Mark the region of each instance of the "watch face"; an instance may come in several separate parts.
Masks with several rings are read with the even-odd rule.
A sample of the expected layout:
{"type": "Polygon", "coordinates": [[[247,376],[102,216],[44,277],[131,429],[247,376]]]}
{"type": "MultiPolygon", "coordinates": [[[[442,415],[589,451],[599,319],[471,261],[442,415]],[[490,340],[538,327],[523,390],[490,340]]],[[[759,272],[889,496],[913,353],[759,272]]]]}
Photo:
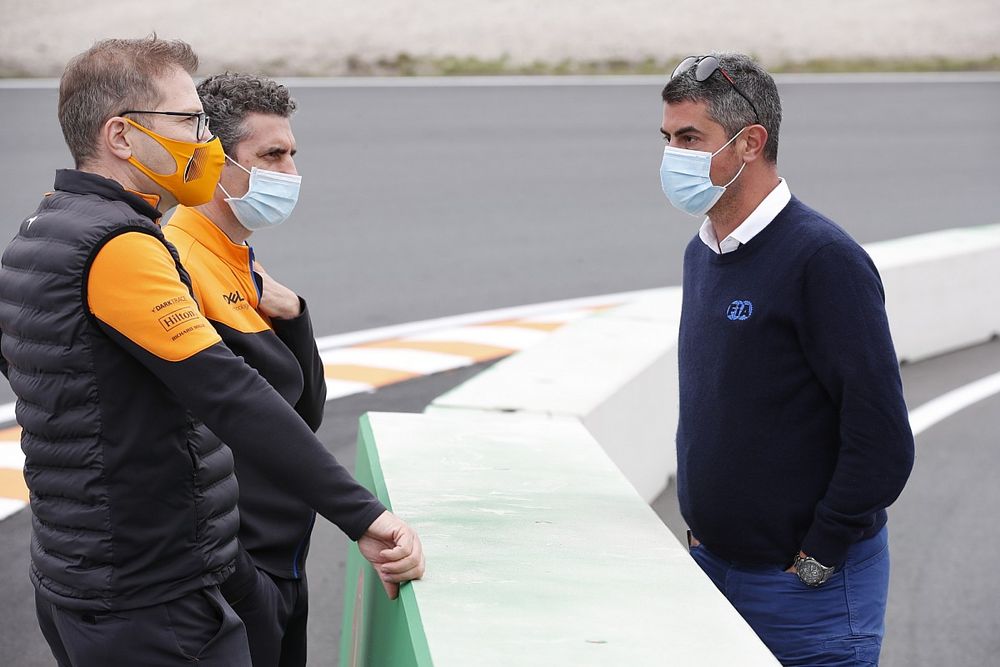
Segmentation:
{"type": "Polygon", "coordinates": [[[814,559],[809,557],[797,560],[796,565],[796,571],[801,581],[807,585],[812,586],[818,586],[824,583],[833,571],[833,568],[826,568],[814,559]]]}
{"type": "Polygon", "coordinates": [[[803,560],[797,566],[797,570],[802,581],[809,585],[814,585],[820,582],[823,574],[816,563],[809,560],[803,560]]]}

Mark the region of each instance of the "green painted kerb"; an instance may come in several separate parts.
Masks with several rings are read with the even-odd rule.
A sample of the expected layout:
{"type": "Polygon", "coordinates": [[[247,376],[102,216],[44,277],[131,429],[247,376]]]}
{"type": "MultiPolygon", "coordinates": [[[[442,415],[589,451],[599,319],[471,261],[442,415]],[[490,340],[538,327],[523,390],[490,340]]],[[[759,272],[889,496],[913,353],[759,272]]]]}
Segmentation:
{"type": "MultiPolygon", "coordinates": [[[[389,600],[372,566],[361,556],[356,544],[351,542],[348,551],[340,658],[340,667],[430,667],[432,663],[413,588],[407,584],[402,585],[398,600],[389,600]]],[[[374,493],[388,509],[392,510],[387,486],[380,463],[376,444],[368,416],[364,415],[360,420],[356,470],[355,475],[358,481],[374,493]]]]}

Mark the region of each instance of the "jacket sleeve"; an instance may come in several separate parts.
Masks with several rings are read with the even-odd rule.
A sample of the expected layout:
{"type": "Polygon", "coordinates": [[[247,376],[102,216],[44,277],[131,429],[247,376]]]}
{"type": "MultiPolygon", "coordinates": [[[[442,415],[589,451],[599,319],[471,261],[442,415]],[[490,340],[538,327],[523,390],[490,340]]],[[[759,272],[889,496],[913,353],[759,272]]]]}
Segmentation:
{"type": "Polygon", "coordinates": [[[272,319],[271,324],[276,334],[294,355],[302,371],[304,382],[302,395],[294,407],[296,411],[313,431],[317,431],[322,422],[327,392],[323,363],[317,347],[310,315],[305,301],[300,297],[301,314],[297,317],[289,320],[272,319]]]}
{"type": "Polygon", "coordinates": [[[143,232],[119,235],[104,246],[94,260],[87,278],[89,307],[104,332],[141,363],[176,395],[179,401],[240,455],[254,461],[260,468],[272,471],[273,481],[318,511],[356,541],[385,508],[368,490],[361,486],[312,433],[300,417],[256,371],[231,352],[195,306],[185,285],[180,280],[172,257],[158,239],[143,232]],[[278,441],[283,447],[267,446],[278,441]]]}
{"type": "Polygon", "coordinates": [[[873,514],[891,505],[901,493],[913,465],[914,444],[903,395],[897,358],[893,347],[884,306],[884,290],[877,270],[867,254],[854,243],[836,242],[823,247],[809,260],[803,282],[805,313],[802,342],[807,360],[839,411],[839,453],[833,475],[825,493],[815,509],[813,521],[803,541],[802,550],[826,565],[841,565],[849,547],[860,539],[873,514]]]}

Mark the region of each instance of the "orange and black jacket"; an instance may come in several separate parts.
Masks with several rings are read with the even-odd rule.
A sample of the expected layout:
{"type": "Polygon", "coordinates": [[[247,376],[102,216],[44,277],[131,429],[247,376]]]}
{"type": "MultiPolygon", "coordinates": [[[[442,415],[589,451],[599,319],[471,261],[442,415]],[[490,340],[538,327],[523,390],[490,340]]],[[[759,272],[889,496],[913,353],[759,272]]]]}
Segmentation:
{"type": "Polygon", "coordinates": [[[230,350],[196,306],[187,273],[157,224],[159,213],[144,197],[98,175],[64,169],[56,174],[55,192],[45,198],[4,251],[0,271],[0,366],[15,390],[33,518],[31,577],[39,594],[64,607],[101,611],[137,608],[161,603],[225,580],[234,569],[238,523],[232,452],[269,472],[271,481],[332,521],[356,540],[385,508],[335,460],[291,406],[259,373],[230,350]],[[203,422],[230,447],[205,440],[196,423],[203,422]]]}
{"type": "MultiPolygon", "coordinates": [[[[196,209],[178,206],[164,230],[165,237],[177,248],[181,262],[190,275],[194,295],[202,313],[211,323],[227,346],[261,374],[300,415],[313,431],[318,429],[322,419],[326,395],[325,377],[306,304],[301,298],[302,313],[292,320],[270,319],[259,311],[261,292],[261,277],[253,271],[253,250],[247,244],[235,244],[209,219],[196,209]]],[[[239,482],[240,540],[257,566],[278,577],[298,578],[302,572],[315,514],[297,495],[285,490],[271,479],[268,470],[251,459],[236,455],[236,471],[239,482]]],[[[286,450],[284,439],[263,443],[281,454],[286,450]]]]}

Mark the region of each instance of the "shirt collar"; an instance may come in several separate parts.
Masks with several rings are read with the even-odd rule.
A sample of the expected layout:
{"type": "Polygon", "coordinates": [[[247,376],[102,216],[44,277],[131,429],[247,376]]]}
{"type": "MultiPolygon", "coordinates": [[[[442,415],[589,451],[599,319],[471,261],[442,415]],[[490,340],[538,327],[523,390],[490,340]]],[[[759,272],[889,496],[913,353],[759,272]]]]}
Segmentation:
{"type": "Polygon", "coordinates": [[[212,253],[237,270],[247,272],[250,266],[252,250],[248,244],[236,244],[214,223],[200,211],[192,207],[178,205],[171,217],[168,224],[182,230],[195,239],[212,253]]]}
{"type": "Polygon", "coordinates": [[[162,198],[159,195],[144,193],[126,188],[125,191],[140,198],[156,210],[162,198]]]}
{"type": "Polygon", "coordinates": [[[734,251],[742,245],[746,244],[771,223],[778,214],[789,202],[791,198],[790,190],[784,178],[779,178],[779,183],[760,203],[746,219],[722,241],[718,242],[710,220],[706,217],[699,230],[699,236],[703,243],[710,248],[717,254],[723,254],[734,251]]]}

